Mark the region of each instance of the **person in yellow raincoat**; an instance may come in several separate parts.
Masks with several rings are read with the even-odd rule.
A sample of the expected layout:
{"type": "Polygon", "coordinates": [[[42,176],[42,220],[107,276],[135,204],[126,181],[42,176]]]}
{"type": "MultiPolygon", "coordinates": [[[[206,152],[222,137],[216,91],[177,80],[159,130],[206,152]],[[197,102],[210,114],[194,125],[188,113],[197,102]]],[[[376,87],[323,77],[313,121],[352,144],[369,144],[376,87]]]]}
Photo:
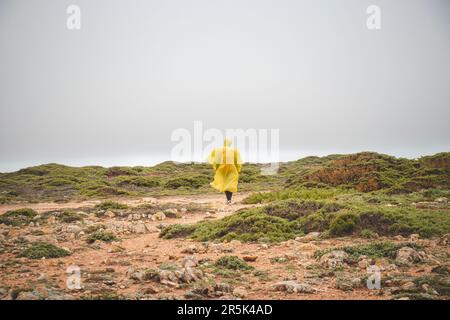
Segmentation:
{"type": "Polygon", "coordinates": [[[239,151],[236,149],[231,147],[232,141],[225,138],[223,147],[215,148],[208,157],[208,161],[212,166],[215,172],[214,180],[211,184],[211,186],[221,192],[225,193],[227,201],[227,204],[231,204],[232,193],[237,192],[238,179],[242,166],[242,162],[239,151]]]}

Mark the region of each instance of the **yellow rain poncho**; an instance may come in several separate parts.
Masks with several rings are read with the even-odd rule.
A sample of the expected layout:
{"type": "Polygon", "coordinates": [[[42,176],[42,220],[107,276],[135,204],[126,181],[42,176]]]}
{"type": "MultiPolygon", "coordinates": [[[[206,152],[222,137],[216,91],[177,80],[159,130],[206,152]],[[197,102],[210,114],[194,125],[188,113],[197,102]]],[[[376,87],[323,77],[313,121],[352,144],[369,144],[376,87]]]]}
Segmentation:
{"type": "Polygon", "coordinates": [[[225,139],[223,147],[215,148],[208,157],[209,164],[210,163],[215,171],[214,181],[210,185],[221,192],[229,191],[230,192],[237,192],[238,179],[242,166],[242,162],[239,151],[236,149],[231,147],[231,140],[225,139]]]}

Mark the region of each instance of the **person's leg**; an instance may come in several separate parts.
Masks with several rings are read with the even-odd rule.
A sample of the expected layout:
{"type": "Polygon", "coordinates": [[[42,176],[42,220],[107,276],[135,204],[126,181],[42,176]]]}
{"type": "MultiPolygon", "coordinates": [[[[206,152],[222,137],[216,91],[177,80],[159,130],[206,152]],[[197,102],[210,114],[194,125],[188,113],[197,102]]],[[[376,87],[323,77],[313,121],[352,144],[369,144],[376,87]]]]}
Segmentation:
{"type": "Polygon", "coordinates": [[[232,194],[233,193],[229,191],[225,191],[226,197],[228,202],[231,202],[232,194]]]}

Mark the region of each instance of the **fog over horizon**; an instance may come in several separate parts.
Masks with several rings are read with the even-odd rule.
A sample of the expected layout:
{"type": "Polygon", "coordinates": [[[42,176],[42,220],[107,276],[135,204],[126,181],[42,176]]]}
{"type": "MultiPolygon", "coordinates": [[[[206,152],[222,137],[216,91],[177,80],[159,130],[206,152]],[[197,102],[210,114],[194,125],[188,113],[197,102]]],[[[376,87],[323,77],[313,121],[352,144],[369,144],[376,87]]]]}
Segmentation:
{"type": "Polygon", "coordinates": [[[171,159],[171,150],[177,143],[170,140],[172,133],[181,127],[193,131],[194,121],[201,121],[205,129],[279,130],[279,161],[289,161],[312,155],[340,154],[372,151],[411,159],[450,150],[450,1],[446,0],[239,0],[96,0],[72,0],[50,1],[0,0],[0,172],[7,172],[30,166],[51,163],[80,166],[87,165],[153,165],[171,159]],[[81,30],[68,30],[66,9],[71,3],[81,8],[81,30]],[[366,26],[368,5],[381,7],[381,30],[369,30],[366,26]]]}

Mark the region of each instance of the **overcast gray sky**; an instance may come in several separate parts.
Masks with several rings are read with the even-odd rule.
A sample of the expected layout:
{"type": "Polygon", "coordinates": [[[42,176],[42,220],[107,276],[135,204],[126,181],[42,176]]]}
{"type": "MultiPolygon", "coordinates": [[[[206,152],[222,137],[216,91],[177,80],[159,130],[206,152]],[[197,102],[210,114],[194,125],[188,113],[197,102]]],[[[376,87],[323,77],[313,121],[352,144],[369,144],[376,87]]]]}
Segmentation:
{"type": "Polygon", "coordinates": [[[270,0],[120,0],[59,0],[50,1],[0,0],[0,171],[15,170],[25,166],[54,162],[75,165],[95,164],[106,165],[149,165],[168,159],[174,144],[170,139],[172,131],[179,128],[193,129],[193,120],[202,120],[205,128],[280,129],[281,160],[295,159],[310,154],[346,153],[368,150],[410,157],[450,150],[450,0],[270,0]],[[81,9],[81,30],[71,31],[66,28],[66,7],[76,3],[81,9]],[[381,8],[381,30],[368,30],[366,8],[373,3],[381,8]]]}

